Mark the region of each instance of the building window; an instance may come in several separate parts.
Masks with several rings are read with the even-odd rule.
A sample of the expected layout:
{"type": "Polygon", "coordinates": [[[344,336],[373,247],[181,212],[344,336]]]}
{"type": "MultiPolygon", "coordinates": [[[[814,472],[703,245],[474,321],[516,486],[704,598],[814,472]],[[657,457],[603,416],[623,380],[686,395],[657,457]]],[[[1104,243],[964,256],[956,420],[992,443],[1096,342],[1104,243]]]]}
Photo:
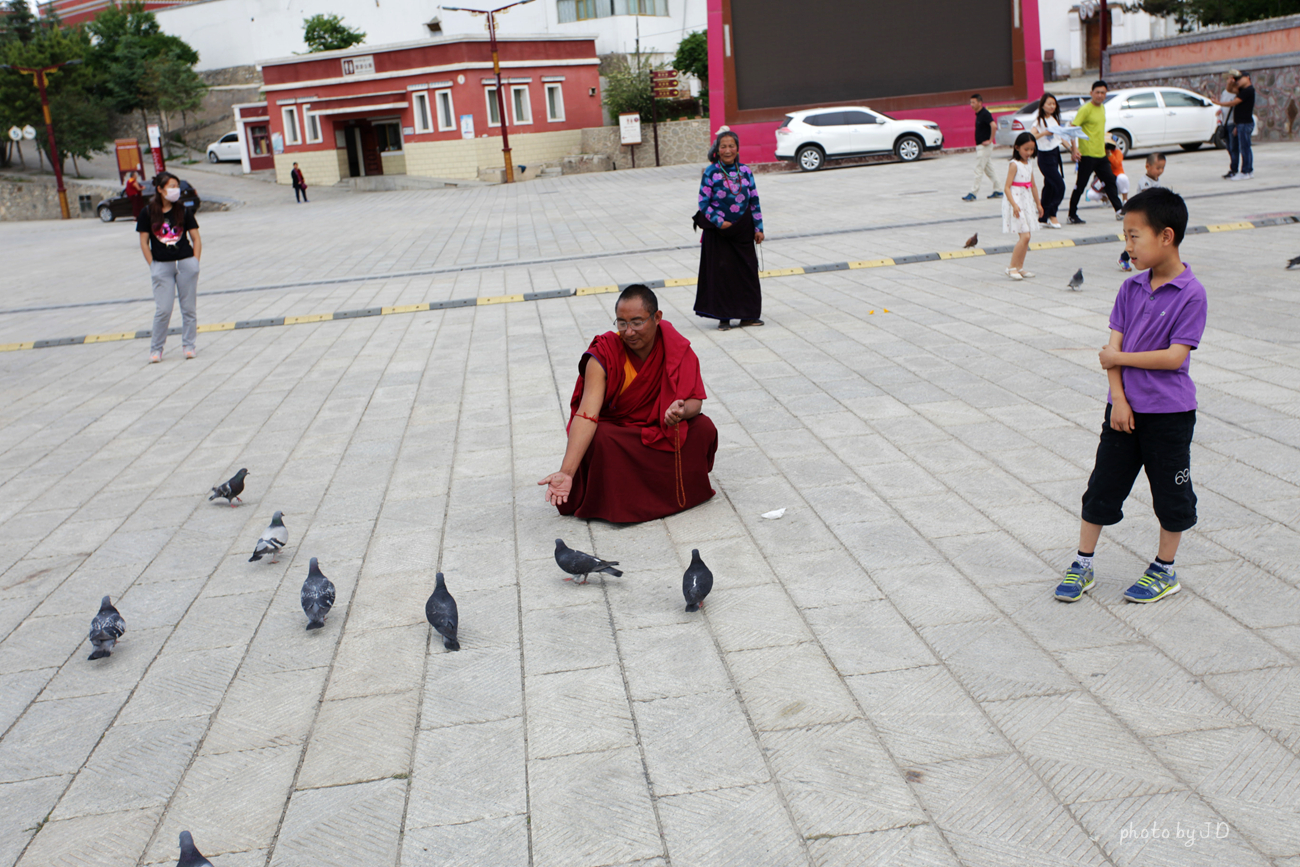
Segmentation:
{"type": "Polygon", "coordinates": [[[532,123],[529,89],[527,85],[511,87],[512,109],[513,123],[517,125],[532,123]]]}
{"type": "Polygon", "coordinates": [[[321,126],[319,116],[309,111],[309,106],[303,105],[303,111],[306,125],[307,141],[310,143],[319,143],[323,139],[321,126]]]}
{"type": "Polygon", "coordinates": [[[488,123],[489,127],[501,125],[501,121],[497,99],[497,92],[495,87],[486,87],[485,94],[487,106],[488,123]]]}
{"type": "Polygon", "coordinates": [[[440,90],[436,94],[439,130],[444,131],[454,131],[456,127],[456,118],[452,98],[451,90],[440,90]]]}
{"type": "Polygon", "coordinates": [[[301,144],[301,138],[296,107],[290,106],[282,109],[282,113],[285,133],[285,143],[288,145],[297,145],[301,144]]]}
{"type": "Polygon", "coordinates": [[[271,154],[270,138],[268,128],[265,124],[255,125],[250,125],[246,128],[251,145],[250,156],[267,156],[271,154]]]}
{"type": "Polygon", "coordinates": [[[413,94],[413,103],[415,119],[415,130],[418,135],[433,132],[432,119],[428,92],[418,91],[413,94]]]}
{"type": "Polygon", "coordinates": [[[564,121],[565,117],[562,90],[562,86],[557,83],[547,83],[545,87],[548,121],[553,122],[564,121]]]}
{"type": "Polygon", "coordinates": [[[396,152],[402,152],[401,121],[393,120],[373,123],[378,145],[378,149],[381,153],[396,152]]]}
{"type": "Polygon", "coordinates": [[[557,6],[559,24],[620,15],[668,16],[668,0],[558,0],[557,6]]]}

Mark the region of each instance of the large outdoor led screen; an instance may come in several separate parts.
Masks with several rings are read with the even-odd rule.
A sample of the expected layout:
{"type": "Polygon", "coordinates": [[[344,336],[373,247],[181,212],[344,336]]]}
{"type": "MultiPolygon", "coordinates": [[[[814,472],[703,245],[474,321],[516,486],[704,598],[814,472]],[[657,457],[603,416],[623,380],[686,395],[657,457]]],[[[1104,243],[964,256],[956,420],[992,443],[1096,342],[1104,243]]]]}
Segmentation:
{"type": "Polygon", "coordinates": [[[958,91],[973,91],[1013,85],[1012,50],[1013,0],[800,0],[730,0],[731,50],[734,56],[736,109],[744,111],[958,91]]]}

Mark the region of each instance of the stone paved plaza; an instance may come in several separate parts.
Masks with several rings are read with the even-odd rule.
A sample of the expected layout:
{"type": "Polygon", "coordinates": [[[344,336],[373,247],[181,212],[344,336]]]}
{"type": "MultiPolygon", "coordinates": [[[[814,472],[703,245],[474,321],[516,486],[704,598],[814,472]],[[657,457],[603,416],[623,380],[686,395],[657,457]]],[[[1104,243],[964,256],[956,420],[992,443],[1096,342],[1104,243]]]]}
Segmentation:
{"type": "MultiPolygon", "coordinates": [[[[1299,867],[1300,832],[1300,349],[1295,324],[1300,224],[1188,236],[1182,251],[1210,292],[1210,325],[1191,365],[1201,402],[1192,462],[1201,515],[1177,557],[1183,593],[1154,605],[1125,604],[1121,594],[1154,555],[1157,527],[1140,479],[1123,523],[1102,537],[1097,588],[1075,606],[1055,602],[1051,591],[1071,556],[1107,389],[1096,359],[1119,282],[1118,243],[1030,252],[1031,281],[1008,282],[1005,254],[772,278],[764,281],[766,327],[720,333],[692,316],[693,286],[662,289],[662,306],[698,351],[720,440],[711,502],[666,520],[625,527],[556,517],[535,482],[558,467],[578,355],[612,320],[612,293],[200,334],[198,359],[181,361],[178,336],[152,367],[144,339],[0,354],[0,866],[174,864],[182,829],[218,867],[474,865],[478,867],[889,865],[1299,867]],[[439,569],[460,604],[462,651],[447,653],[422,616],[439,569]],[[625,576],[567,584],[551,558],[554,538],[622,563],[625,576]],[[307,633],[297,594],[314,555],[339,592],[325,629],[307,633]],[[109,593],[129,626],[112,658],[89,663],[88,623],[109,593]],[[679,581],[695,547],[717,575],[703,614],[684,613],[679,581]],[[247,559],[274,510],[283,510],[291,541],[276,565],[247,559]],[[207,490],[243,466],[251,470],[241,509],[206,501],[207,490]],[[1064,291],[1081,266],[1084,291],[1064,291]]],[[[502,187],[359,195],[325,188],[298,206],[287,189],[194,168],[199,191],[241,199],[243,207],[204,215],[200,324],[694,276],[698,253],[691,225],[698,166],[567,177],[502,187]]],[[[982,247],[1005,244],[997,202],[963,203],[973,157],[760,177],[768,270],[957,249],[977,229],[982,247]]],[[[130,225],[81,222],[0,224],[0,344],[149,328],[148,275],[130,225]]],[[[1225,183],[1223,152],[1171,153],[1166,182],[1187,196],[1195,226],[1266,218],[1300,211],[1300,147],[1260,145],[1254,182],[1225,183]]],[[[1115,233],[1108,210],[1090,207],[1081,225],[1036,240],[1115,233]]]]}

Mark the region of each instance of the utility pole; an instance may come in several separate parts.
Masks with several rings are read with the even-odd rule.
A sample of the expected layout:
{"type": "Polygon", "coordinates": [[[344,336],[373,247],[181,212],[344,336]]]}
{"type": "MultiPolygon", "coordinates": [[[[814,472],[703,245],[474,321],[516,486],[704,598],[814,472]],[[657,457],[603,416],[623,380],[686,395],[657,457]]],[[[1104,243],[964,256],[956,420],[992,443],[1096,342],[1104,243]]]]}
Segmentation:
{"type": "Polygon", "coordinates": [[[523,5],[534,0],[515,0],[517,1],[492,9],[475,9],[464,7],[439,6],[444,11],[463,11],[477,15],[482,14],[487,16],[487,23],[496,84],[496,99],[502,131],[503,145],[502,149],[505,166],[505,183],[514,183],[514,170],[508,136],[508,120],[506,114],[506,102],[503,95],[498,48],[495,30],[495,15],[517,5],[523,5]]]}
{"type": "Polygon", "coordinates": [[[48,138],[51,160],[56,180],[56,185],[60,203],[62,219],[71,219],[68,203],[49,105],[46,86],[47,76],[65,66],[82,63],[81,59],[75,59],[45,67],[35,68],[5,65],[0,65],[0,68],[11,68],[20,73],[32,76],[34,83],[39,91],[48,138]]]}

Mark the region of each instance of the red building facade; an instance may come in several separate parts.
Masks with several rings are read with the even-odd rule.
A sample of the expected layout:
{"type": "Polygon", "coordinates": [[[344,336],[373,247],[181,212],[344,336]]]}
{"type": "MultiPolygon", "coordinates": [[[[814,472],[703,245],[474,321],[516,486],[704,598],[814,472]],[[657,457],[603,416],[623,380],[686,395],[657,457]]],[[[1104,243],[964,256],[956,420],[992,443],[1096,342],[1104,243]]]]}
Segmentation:
{"type": "MultiPolygon", "coordinates": [[[[401,175],[472,179],[503,165],[501,129],[489,43],[485,35],[452,37],[438,41],[356,48],[261,62],[267,120],[278,181],[288,183],[292,164],[298,161],[310,185],[330,184],[344,178],[401,175]]],[[[510,141],[515,164],[539,164],[580,150],[581,129],[603,123],[594,37],[498,37],[502,87],[510,141]]]]}

